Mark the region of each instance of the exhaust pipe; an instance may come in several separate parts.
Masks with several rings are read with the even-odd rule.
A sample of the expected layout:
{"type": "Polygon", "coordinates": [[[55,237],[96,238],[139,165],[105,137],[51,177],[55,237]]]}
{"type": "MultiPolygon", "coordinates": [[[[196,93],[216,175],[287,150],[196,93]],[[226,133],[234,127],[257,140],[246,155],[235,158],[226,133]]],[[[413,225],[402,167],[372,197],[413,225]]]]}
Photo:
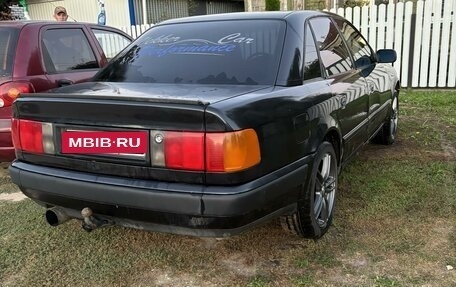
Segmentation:
{"type": "Polygon", "coordinates": [[[48,224],[52,226],[57,226],[71,219],[66,213],[64,210],[58,207],[52,207],[54,208],[47,209],[45,213],[45,217],[48,224]]]}

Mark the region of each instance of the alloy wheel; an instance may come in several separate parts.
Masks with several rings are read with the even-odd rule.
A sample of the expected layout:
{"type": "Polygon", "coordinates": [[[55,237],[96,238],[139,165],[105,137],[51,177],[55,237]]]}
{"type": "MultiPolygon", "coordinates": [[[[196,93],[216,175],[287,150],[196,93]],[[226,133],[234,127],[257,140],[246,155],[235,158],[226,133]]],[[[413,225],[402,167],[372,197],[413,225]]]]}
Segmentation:
{"type": "Polygon", "coordinates": [[[321,158],[319,165],[315,183],[314,202],[314,215],[317,222],[320,227],[324,228],[328,223],[333,211],[336,187],[336,177],[337,177],[335,165],[333,162],[334,160],[331,154],[327,153],[321,158]]]}

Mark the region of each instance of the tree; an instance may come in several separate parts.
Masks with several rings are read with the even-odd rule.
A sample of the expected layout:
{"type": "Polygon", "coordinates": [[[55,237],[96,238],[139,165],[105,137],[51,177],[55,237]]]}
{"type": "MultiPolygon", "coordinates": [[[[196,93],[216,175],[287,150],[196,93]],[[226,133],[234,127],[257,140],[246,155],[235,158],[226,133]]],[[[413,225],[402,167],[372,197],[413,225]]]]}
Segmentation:
{"type": "Polygon", "coordinates": [[[360,6],[358,7],[364,6],[369,4],[371,2],[368,0],[345,0],[344,4],[344,8],[350,7],[354,8],[352,7],[360,6]]]}
{"type": "Polygon", "coordinates": [[[0,21],[8,20],[12,20],[11,9],[10,9],[7,1],[0,0],[0,21]]]}
{"type": "Polygon", "coordinates": [[[266,5],[265,10],[268,11],[276,11],[280,10],[280,0],[266,0],[265,3],[266,5]]]}

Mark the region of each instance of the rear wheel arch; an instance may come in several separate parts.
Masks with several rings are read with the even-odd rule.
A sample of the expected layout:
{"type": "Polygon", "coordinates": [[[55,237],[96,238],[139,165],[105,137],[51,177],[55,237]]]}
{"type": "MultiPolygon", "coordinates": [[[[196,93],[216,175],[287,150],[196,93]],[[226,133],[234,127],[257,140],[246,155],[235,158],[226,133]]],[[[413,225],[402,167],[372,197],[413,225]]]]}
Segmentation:
{"type": "Polygon", "coordinates": [[[328,130],[323,140],[328,142],[332,144],[335,152],[336,154],[338,166],[340,166],[343,152],[342,151],[342,138],[339,131],[335,128],[333,128],[328,130]]]}
{"type": "Polygon", "coordinates": [[[394,89],[398,94],[400,90],[400,83],[401,82],[397,81],[394,89]]]}
{"type": "Polygon", "coordinates": [[[293,234],[308,238],[318,239],[326,233],[332,222],[337,189],[337,178],[338,176],[337,157],[332,143],[325,140],[318,147],[309,173],[309,177],[302,186],[302,191],[297,199],[297,210],[291,214],[284,215],[280,218],[282,227],[287,231],[293,234]]]}
{"type": "Polygon", "coordinates": [[[395,141],[398,128],[399,103],[399,90],[394,90],[391,100],[391,104],[389,108],[388,116],[380,129],[374,137],[373,136],[372,142],[385,145],[392,145],[395,141]]]}

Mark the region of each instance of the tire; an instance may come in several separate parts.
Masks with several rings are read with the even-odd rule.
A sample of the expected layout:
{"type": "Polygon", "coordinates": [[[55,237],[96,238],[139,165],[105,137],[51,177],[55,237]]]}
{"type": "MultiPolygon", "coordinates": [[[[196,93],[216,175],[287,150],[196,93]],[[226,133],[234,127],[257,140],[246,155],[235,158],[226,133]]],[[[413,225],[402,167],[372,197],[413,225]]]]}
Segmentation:
{"type": "Polygon", "coordinates": [[[398,114],[399,110],[398,93],[396,92],[393,98],[392,103],[390,109],[390,115],[387,119],[383,126],[374,138],[372,142],[385,145],[390,145],[394,143],[396,137],[398,125],[398,114]]]}
{"type": "Polygon", "coordinates": [[[334,211],[337,187],[337,181],[338,171],[336,155],[334,148],[330,143],[325,141],[318,147],[314,160],[311,175],[308,186],[304,184],[298,203],[297,211],[293,214],[281,217],[281,225],[287,231],[305,238],[317,239],[323,236],[329,228],[332,222],[334,211]]]}

